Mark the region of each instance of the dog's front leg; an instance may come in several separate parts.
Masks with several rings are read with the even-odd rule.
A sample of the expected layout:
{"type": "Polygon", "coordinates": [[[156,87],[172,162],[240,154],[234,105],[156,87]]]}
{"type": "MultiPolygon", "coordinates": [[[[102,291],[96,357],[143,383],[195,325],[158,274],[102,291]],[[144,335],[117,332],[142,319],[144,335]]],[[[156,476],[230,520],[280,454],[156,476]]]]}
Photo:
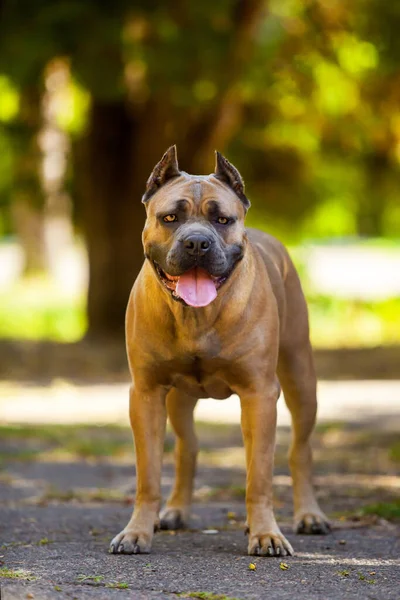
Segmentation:
{"type": "Polygon", "coordinates": [[[150,391],[133,385],[130,390],[130,420],[135,442],[136,455],[137,485],[135,505],[131,519],[123,531],[112,540],[110,547],[110,552],[128,554],[149,553],[161,503],[161,471],[166,419],[166,408],[165,403],[166,393],[163,388],[158,387],[150,391]]]}
{"type": "Polygon", "coordinates": [[[246,454],[247,473],[246,494],[247,522],[249,534],[248,554],[266,556],[284,556],[293,554],[293,549],[281,532],[276,522],[273,510],[272,497],[272,484],[277,413],[276,405],[279,393],[279,386],[277,382],[273,382],[261,392],[241,395],[241,409],[242,413],[241,422],[246,454]]]}

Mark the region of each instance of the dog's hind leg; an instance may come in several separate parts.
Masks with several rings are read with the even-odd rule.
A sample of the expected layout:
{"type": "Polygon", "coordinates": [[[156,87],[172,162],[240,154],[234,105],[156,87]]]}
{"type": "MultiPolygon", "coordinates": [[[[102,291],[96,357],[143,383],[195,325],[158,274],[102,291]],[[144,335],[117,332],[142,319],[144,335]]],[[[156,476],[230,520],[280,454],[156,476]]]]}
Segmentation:
{"type": "Polygon", "coordinates": [[[176,472],[174,487],[164,509],[161,514],[160,529],[176,530],[184,527],[188,524],[192,495],[198,448],[198,443],[194,427],[193,414],[197,399],[180,392],[176,388],[172,388],[167,397],[167,413],[174,431],[177,437],[175,450],[176,472]]]}
{"type": "Polygon", "coordinates": [[[292,436],[292,441],[289,453],[289,462],[293,480],[294,508],[294,517],[295,529],[296,533],[324,534],[329,532],[330,528],[328,520],[320,508],[316,499],[312,481],[312,454],[310,439],[315,423],[317,407],[316,388],[316,378],[314,370],[311,346],[308,340],[299,347],[294,344],[281,348],[279,357],[278,374],[283,390],[286,403],[291,413],[293,429],[292,436]]]}
{"type": "Polygon", "coordinates": [[[317,503],[312,482],[312,455],[310,439],[315,423],[317,409],[316,380],[309,334],[308,314],[307,307],[298,276],[290,261],[285,284],[285,314],[281,327],[281,335],[278,364],[278,376],[283,389],[285,400],[291,414],[293,427],[291,448],[289,454],[289,462],[293,480],[295,530],[299,533],[321,534],[329,532],[329,522],[317,503]]]}

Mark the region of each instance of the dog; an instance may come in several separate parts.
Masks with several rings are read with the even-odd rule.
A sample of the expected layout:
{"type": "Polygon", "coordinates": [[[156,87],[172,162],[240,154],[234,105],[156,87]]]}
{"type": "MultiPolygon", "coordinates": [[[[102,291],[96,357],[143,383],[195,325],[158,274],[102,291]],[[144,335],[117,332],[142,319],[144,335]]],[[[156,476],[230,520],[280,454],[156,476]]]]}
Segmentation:
{"type": "Polygon", "coordinates": [[[250,206],[240,172],[217,151],[215,172],[207,176],[189,175],[179,169],[176,150],[174,146],[168,149],[149,177],[143,199],[147,215],[142,237],[145,261],[132,289],[126,315],[126,338],[128,359],[133,382],[130,391],[130,420],[135,442],[137,466],[137,487],[134,511],[125,529],[112,540],[109,552],[126,554],[149,553],[155,528],[176,530],[188,523],[198,447],[193,421],[193,412],[198,399],[204,397],[224,399],[235,393],[241,401],[241,420],[247,468],[246,495],[248,555],[284,556],[293,554],[292,546],[279,529],[273,511],[272,486],[277,407],[281,386],[292,417],[293,431],[289,462],[293,479],[295,532],[324,535],[330,531],[329,521],[319,507],[313,488],[310,437],[316,418],[316,379],[310,342],[307,307],[296,270],[284,246],[273,237],[255,229],[245,229],[244,220],[250,206]],[[167,414],[176,435],[176,478],[173,490],[160,516],[160,484],[164,437],[167,414]]]}

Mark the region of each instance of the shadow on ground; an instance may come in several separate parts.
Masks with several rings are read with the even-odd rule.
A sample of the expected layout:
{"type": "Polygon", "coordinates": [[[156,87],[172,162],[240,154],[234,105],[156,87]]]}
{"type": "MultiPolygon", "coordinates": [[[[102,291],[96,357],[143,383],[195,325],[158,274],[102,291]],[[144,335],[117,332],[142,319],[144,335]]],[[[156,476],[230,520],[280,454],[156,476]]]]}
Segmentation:
{"type": "MultiPolygon", "coordinates": [[[[245,475],[241,435],[238,426],[198,424],[201,447],[191,530],[177,534],[161,533],[156,535],[152,554],[148,556],[114,556],[107,553],[109,541],[126,523],[130,514],[135,482],[133,447],[128,428],[84,426],[0,426],[0,563],[1,599],[22,598],[166,598],[187,597],[216,600],[216,595],[246,599],[277,598],[331,599],[346,598],[399,600],[400,445],[397,431],[393,430],[390,417],[376,422],[348,425],[338,422],[318,427],[314,438],[315,468],[319,499],[334,523],[333,533],[326,537],[294,536],[291,532],[291,485],[286,458],[290,432],[286,428],[278,431],[275,477],[275,503],[277,516],[296,551],[296,557],[285,559],[285,565],[278,559],[251,559],[245,555],[246,540],[243,534],[245,516],[244,497],[245,475]],[[255,570],[248,569],[251,561],[257,566],[255,570]]],[[[168,432],[165,445],[165,460],[162,483],[164,498],[173,481],[173,436],[168,432]]]]}

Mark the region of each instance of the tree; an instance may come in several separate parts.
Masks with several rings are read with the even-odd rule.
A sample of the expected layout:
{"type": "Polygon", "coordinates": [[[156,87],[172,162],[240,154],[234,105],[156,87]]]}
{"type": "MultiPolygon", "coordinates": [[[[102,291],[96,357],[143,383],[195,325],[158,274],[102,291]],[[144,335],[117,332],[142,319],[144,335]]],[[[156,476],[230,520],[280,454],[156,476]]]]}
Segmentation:
{"type": "Polygon", "coordinates": [[[148,174],[170,143],[177,143],[181,166],[189,172],[206,173],[213,169],[213,149],[226,150],[248,181],[253,207],[249,218],[261,222],[271,217],[293,234],[307,221],[315,234],[323,221],[322,233],[376,233],[384,230],[387,208],[393,204],[398,173],[398,147],[400,135],[396,119],[400,82],[395,70],[399,49],[395,33],[400,17],[394,3],[381,3],[376,0],[357,0],[350,5],[344,0],[330,3],[317,0],[212,0],[162,3],[156,0],[117,1],[39,0],[28,5],[20,0],[1,0],[0,67],[22,91],[33,84],[39,89],[45,67],[55,56],[69,63],[73,78],[89,92],[91,99],[86,128],[73,138],[72,184],[77,222],[86,239],[90,268],[88,303],[89,334],[95,336],[121,335],[128,292],[143,260],[140,235],[145,215],[140,200],[148,174]]]}
{"type": "MultiPolygon", "coordinates": [[[[265,6],[262,0],[222,0],[213,3],[212,12],[208,3],[175,3],[163,8],[156,3],[146,3],[130,12],[128,2],[116,2],[111,6],[95,1],[84,3],[65,2],[56,4],[44,0],[18,15],[15,2],[5,2],[3,25],[8,31],[3,45],[9,52],[17,36],[25,41],[16,60],[18,67],[11,75],[21,82],[30,77],[33,71],[43,71],[45,65],[53,56],[67,54],[70,58],[73,72],[91,93],[92,99],[87,129],[84,136],[76,142],[73,156],[77,205],[89,253],[90,275],[88,301],[89,335],[118,335],[123,329],[123,316],[130,288],[143,260],[140,237],[145,214],[139,202],[148,174],[167,146],[177,141],[181,152],[183,166],[194,173],[211,167],[212,152],[216,139],[228,139],[239,107],[235,99],[235,87],[240,80],[254,44],[257,25],[262,17],[265,6]],[[27,53],[42,40],[38,54],[34,58],[27,53]]],[[[2,67],[7,68],[7,51],[2,67]]]]}
{"type": "Polygon", "coordinates": [[[18,115],[9,132],[13,149],[13,183],[11,193],[11,212],[15,229],[24,250],[25,260],[24,270],[28,274],[45,271],[48,265],[47,259],[43,213],[44,199],[40,173],[41,169],[41,151],[39,145],[39,137],[41,122],[41,94],[38,86],[28,86],[20,90],[18,115]]]}

